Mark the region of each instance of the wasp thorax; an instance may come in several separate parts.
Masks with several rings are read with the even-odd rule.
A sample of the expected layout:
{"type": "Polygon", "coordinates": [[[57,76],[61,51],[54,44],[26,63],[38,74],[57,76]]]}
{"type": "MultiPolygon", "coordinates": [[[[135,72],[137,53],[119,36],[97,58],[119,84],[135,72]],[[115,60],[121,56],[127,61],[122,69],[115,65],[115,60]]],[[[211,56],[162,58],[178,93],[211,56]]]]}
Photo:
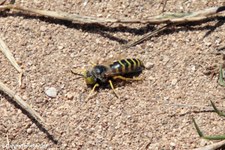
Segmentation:
{"type": "Polygon", "coordinates": [[[102,82],[106,82],[107,80],[105,76],[105,72],[106,73],[108,68],[106,66],[102,65],[99,65],[95,66],[92,70],[92,74],[98,79],[102,82]]]}

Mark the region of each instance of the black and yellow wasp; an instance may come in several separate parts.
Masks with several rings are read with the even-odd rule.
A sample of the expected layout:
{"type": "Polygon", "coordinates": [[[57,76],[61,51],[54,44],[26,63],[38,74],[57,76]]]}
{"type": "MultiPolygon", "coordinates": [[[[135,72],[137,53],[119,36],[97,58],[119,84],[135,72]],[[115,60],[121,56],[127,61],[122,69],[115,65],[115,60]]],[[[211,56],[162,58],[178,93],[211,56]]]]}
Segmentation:
{"type": "Polygon", "coordinates": [[[112,81],[113,80],[119,79],[127,81],[136,80],[140,80],[140,78],[129,78],[125,76],[130,75],[136,73],[141,73],[144,68],[144,66],[141,60],[134,58],[127,58],[129,59],[124,59],[116,61],[109,65],[94,65],[92,69],[88,70],[86,70],[81,74],[77,73],[72,70],[73,73],[82,76],[85,80],[87,85],[93,85],[93,87],[87,98],[88,99],[97,87],[100,85],[108,82],[116,96],[119,97],[115,91],[112,81]]]}

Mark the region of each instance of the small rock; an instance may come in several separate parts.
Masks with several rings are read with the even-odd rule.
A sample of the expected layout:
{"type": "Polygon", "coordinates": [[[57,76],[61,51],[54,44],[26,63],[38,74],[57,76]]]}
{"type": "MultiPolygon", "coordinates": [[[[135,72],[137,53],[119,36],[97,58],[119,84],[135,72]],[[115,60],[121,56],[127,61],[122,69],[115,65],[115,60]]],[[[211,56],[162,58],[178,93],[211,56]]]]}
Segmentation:
{"type": "Polygon", "coordinates": [[[171,147],[175,147],[177,145],[175,143],[171,142],[170,145],[171,147]]]}
{"type": "Polygon", "coordinates": [[[145,68],[148,69],[150,69],[154,67],[154,63],[148,62],[145,64],[145,68]]]}
{"type": "Polygon", "coordinates": [[[22,98],[24,100],[28,100],[28,99],[27,95],[23,95],[22,98]]]}
{"type": "Polygon", "coordinates": [[[196,70],[196,66],[194,64],[191,68],[191,69],[194,73],[196,70]]]}
{"type": "Polygon", "coordinates": [[[97,14],[97,17],[102,17],[104,15],[100,14],[97,14]]]}
{"type": "Polygon", "coordinates": [[[213,44],[210,42],[205,42],[205,45],[209,47],[210,46],[213,44]]]}
{"type": "Polygon", "coordinates": [[[162,98],[165,100],[163,101],[167,101],[171,98],[167,96],[167,97],[162,98]]]}
{"type": "Polygon", "coordinates": [[[201,139],[200,143],[200,147],[201,145],[202,147],[207,145],[207,140],[203,139],[201,139]]]}
{"type": "Polygon", "coordinates": [[[65,95],[67,99],[72,100],[74,97],[75,96],[71,93],[66,93],[66,95],[65,95]]]}
{"type": "Polygon", "coordinates": [[[47,30],[46,26],[41,26],[40,28],[40,32],[41,31],[43,32],[47,30]]]}
{"type": "Polygon", "coordinates": [[[62,143],[62,147],[64,150],[67,146],[67,144],[65,142],[63,145],[62,143]]]}
{"type": "Polygon", "coordinates": [[[32,129],[30,128],[28,128],[27,131],[28,134],[31,134],[32,133],[32,129]]]}
{"type": "Polygon", "coordinates": [[[57,47],[59,48],[57,49],[61,50],[65,47],[61,45],[57,47]]]}
{"type": "Polygon", "coordinates": [[[150,144],[148,147],[148,149],[155,149],[155,150],[159,149],[159,145],[161,144],[158,143],[153,143],[155,144],[150,144]]]}
{"type": "Polygon", "coordinates": [[[44,91],[47,96],[54,98],[57,96],[57,92],[56,88],[52,87],[48,88],[50,87],[45,87],[45,90],[44,91]]]}
{"type": "Polygon", "coordinates": [[[172,86],[176,85],[178,81],[177,79],[173,79],[171,83],[172,86]]]}
{"type": "Polygon", "coordinates": [[[148,80],[154,81],[156,79],[152,76],[150,76],[149,75],[148,80]]]}

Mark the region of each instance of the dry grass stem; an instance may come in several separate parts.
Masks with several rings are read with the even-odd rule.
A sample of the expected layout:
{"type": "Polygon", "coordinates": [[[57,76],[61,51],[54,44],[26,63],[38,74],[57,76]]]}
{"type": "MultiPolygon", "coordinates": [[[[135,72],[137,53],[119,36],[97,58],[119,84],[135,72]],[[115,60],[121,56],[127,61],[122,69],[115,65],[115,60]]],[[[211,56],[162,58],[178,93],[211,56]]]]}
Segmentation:
{"type": "Polygon", "coordinates": [[[138,23],[159,24],[178,23],[178,24],[183,23],[199,21],[215,17],[222,16],[224,17],[225,15],[224,13],[219,13],[225,10],[225,6],[208,8],[203,10],[194,12],[186,13],[165,13],[161,15],[150,17],[151,18],[145,20],[135,19],[123,19],[105,18],[101,18],[88,16],[84,16],[76,14],[72,14],[64,12],[51,11],[45,10],[36,9],[32,8],[28,8],[15,5],[2,5],[1,7],[0,5],[0,10],[10,9],[17,10],[22,12],[33,13],[37,15],[43,16],[60,19],[63,20],[72,21],[76,23],[138,23]]]}
{"type": "Polygon", "coordinates": [[[15,59],[7,46],[4,41],[0,38],[0,48],[3,53],[11,63],[16,69],[20,74],[22,71],[22,70],[18,64],[17,63],[15,59]]]}
{"type": "MultiPolygon", "coordinates": [[[[17,10],[22,12],[33,13],[37,15],[54,18],[64,20],[71,21],[75,23],[144,23],[156,25],[162,24],[166,24],[166,25],[153,32],[146,35],[140,39],[123,46],[123,48],[128,48],[136,45],[161,31],[167,28],[167,25],[175,25],[184,23],[202,21],[206,19],[212,18],[214,17],[225,16],[225,13],[219,13],[225,10],[225,6],[208,8],[200,11],[184,13],[164,13],[161,15],[150,17],[151,18],[145,20],[135,19],[123,19],[105,18],[101,18],[88,16],[84,16],[76,14],[72,14],[64,12],[50,11],[46,10],[42,10],[31,8],[27,8],[15,5],[2,5],[1,7],[0,5],[0,10],[10,9],[17,10]]],[[[166,5],[166,0],[164,5],[166,5]]]]}
{"type": "Polygon", "coordinates": [[[196,150],[214,150],[222,148],[224,145],[225,147],[225,140],[221,141],[217,143],[214,143],[210,145],[208,145],[204,147],[193,149],[196,150]]]}
{"type": "Polygon", "coordinates": [[[144,41],[155,35],[169,27],[169,25],[165,25],[160,28],[156,30],[145,35],[141,38],[135,41],[129,43],[123,46],[122,48],[129,48],[138,44],[139,44],[144,41]]]}
{"type": "Polygon", "coordinates": [[[6,86],[6,85],[1,82],[0,83],[0,91],[2,91],[14,100],[19,106],[25,110],[35,119],[45,127],[47,127],[45,123],[43,118],[34,110],[21,98],[13,91],[6,86]]]}

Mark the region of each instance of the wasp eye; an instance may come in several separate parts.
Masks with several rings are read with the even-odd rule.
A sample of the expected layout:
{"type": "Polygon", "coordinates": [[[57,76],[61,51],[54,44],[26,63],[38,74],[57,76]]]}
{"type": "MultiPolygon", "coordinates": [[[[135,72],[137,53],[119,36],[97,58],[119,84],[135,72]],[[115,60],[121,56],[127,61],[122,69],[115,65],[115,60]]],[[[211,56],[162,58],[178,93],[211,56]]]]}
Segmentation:
{"type": "Polygon", "coordinates": [[[101,70],[98,68],[95,69],[95,70],[97,74],[101,74],[101,70]]]}
{"type": "Polygon", "coordinates": [[[91,77],[92,76],[90,72],[91,71],[87,71],[86,73],[86,77],[91,77]]]}

